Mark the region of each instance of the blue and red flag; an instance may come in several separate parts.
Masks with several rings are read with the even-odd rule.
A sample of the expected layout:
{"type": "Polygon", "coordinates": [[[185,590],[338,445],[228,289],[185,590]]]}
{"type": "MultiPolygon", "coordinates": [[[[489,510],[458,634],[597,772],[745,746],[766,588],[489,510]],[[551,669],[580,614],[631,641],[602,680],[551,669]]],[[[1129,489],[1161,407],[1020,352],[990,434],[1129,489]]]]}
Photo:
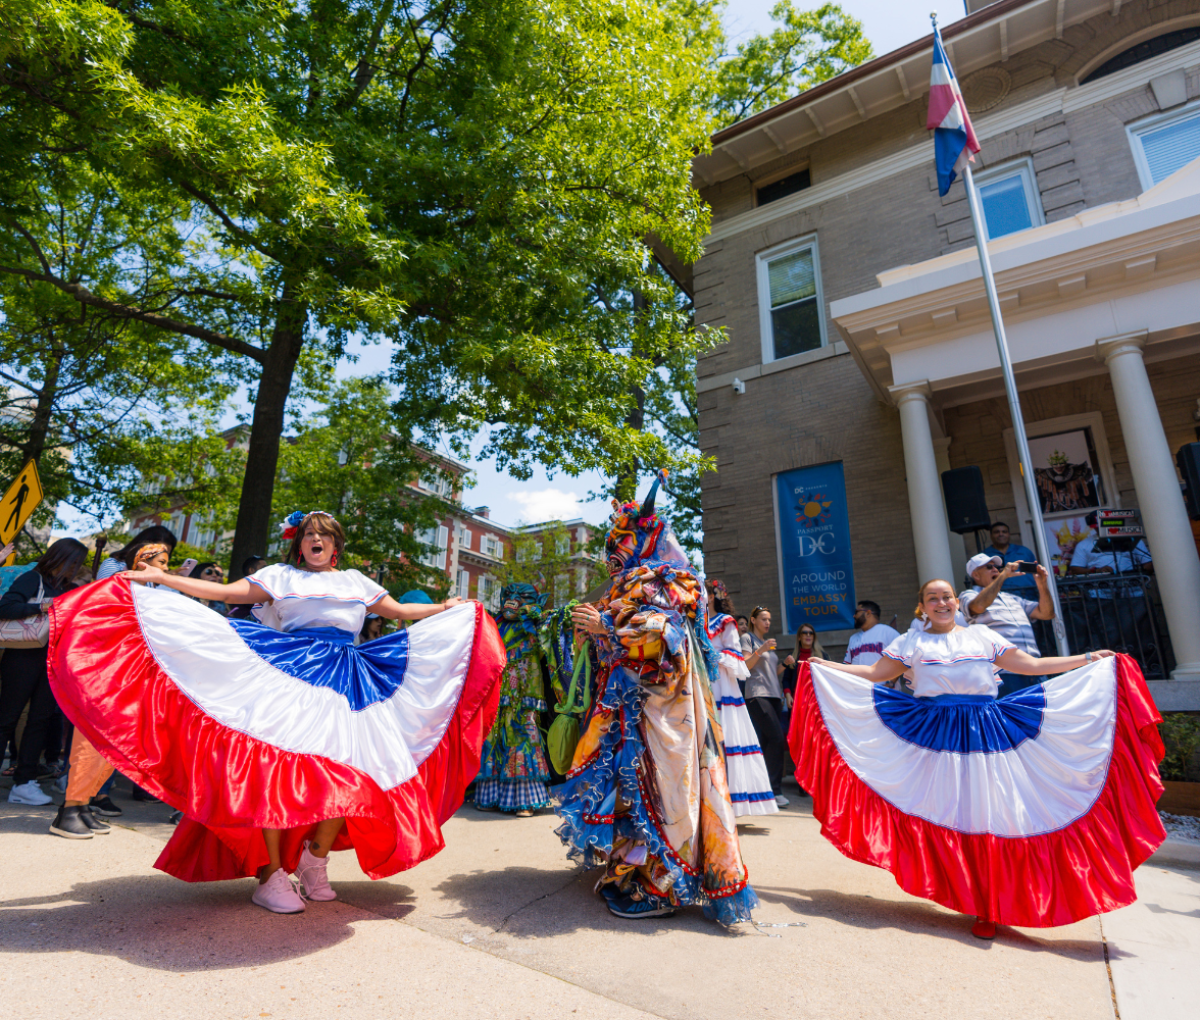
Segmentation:
{"type": "Polygon", "coordinates": [[[944,49],[940,33],[935,25],[927,129],[934,131],[936,166],[940,196],[945,196],[953,182],[980,149],[957,81],[944,49]]]}

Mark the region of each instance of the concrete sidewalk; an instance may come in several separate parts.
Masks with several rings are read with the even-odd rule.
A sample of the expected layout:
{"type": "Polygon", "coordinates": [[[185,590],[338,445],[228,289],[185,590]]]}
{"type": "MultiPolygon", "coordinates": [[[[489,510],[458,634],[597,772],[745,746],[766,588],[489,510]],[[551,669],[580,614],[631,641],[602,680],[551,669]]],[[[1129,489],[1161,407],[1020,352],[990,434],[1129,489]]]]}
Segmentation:
{"type": "MultiPolygon", "coordinates": [[[[446,825],[447,850],[414,870],[376,884],[362,877],[351,854],[335,855],[330,874],[341,900],[289,917],[271,915],[250,904],[251,880],[188,886],[151,869],[170,830],[163,805],[132,805],[112,834],[77,843],[45,834],[53,810],[0,806],[0,1000],[19,1017],[463,1017],[678,1018],[813,1017],[1060,1018],[1110,1020],[1114,1000],[1098,919],[1047,931],[1003,929],[995,942],[983,944],[969,935],[970,920],[899,891],[889,874],[848,861],[825,842],[803,798],[786,811],[741,828],[745,857],[761,901],[759,924],[805,926],[719,928],[694,908],[667,919],[628,923],[607,915],[589,880],[566,861],[551,816],[518,819],[463,810],[446,825]]],[[[1110,951],[1122,1020],[1163,1020],[1196,1015],[1197,979],[1172,954],[1195,950],[1200,922],[1184,898],[1200,874],[1158,867],[1145,902],[1105,919],[1105,926],[1122,925],[1110,951]],[[1149,969],[1173,966],[1182,1013],[1138,1011],[1158,979],[1149,969]],[[1179,930],[1151,939],[1159,909],[1170,911],[1179,930]]]]}

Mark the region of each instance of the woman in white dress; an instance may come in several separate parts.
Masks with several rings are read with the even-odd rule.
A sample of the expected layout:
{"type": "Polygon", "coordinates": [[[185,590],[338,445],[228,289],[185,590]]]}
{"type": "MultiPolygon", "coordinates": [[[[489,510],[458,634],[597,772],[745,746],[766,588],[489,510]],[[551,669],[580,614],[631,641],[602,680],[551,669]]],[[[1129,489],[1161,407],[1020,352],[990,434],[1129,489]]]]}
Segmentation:
{"type": "Polygon", "coordinates": [[[724,738],[726,773],[735,816],[772,814],[779,812],[759,742],[747,709],[739,682],[751,676],[742,652],[740,637],[727,590],[721,581],[710,581],[709,586],[710,603],[715,611],[706,621],[706,633],[719,658],[719,671],[710,680],[724,738]]]}
{"type": "Polygon", "coordinates": [[[878,662],[864,667],[817,659],[801,670],[791,742],[799,781],[811,794],[823,834],[848,857],[889,870],[904,890],[978,918],[971,932],[981,939],[994,938],[997,923],[1034,927],[1059,926],[1131,903],[1136,897],[1131,873],[1165,837],[1154,804],[1161,790],[1156,764],[1163,752],[1156,725],[1160,718],[1134,660],[1103,650],[1064,657],[1034,658],[982,625],[957,625],[958,600],[950,583],[935,579],[921,587],[917,612],[929,625],[896,637],[878,662]],[[1025,675],[1062,674],[997,700],[998,669],[1025,675]],[[912,673],[913,694],[884,686],[907,671],[912,673]]]}
{"type": "Polygon", "coordinates": [[[292,564],[275,564],[227,586],[152,569],[134,570],[80,590],[53,607],[49,660],[56,694],[66,713],[109,761],[185,816],[155,866],[187,881],[206,881],[258,875],[253,902],[276,913],[303,911],[305,900],[334,900],[325,872],[329,850],[354,848],[364,871],[374,879],[393,874],[432,856],[444,846],[440,826],[461,804],[464,790],[478,769],[480,750],[495,711],[505,651],[493,623],[479,603],[400,604],[358,570],[338,570],[345,543],[342,527],[329,513],[296,513],[287,520],[292,564]],[[368,607],[379,617],[424,622],[355,648],[368,607]],[[228,620],[166,588],[200,599],[255,605],[254,620],[228,620]]]}

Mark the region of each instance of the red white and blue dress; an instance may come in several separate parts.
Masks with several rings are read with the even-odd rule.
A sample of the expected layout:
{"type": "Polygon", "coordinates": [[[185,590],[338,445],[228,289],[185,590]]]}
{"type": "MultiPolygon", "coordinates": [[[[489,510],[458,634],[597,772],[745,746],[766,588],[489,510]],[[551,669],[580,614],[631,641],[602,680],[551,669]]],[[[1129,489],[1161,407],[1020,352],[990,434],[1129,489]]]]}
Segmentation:
{"type": "Polygon", "coordinates": [[[387,592],[357,571],[309,572],[277,564],[252,575],[272,601],[254,609],[255,620],[228,620],[170,589],[131,584],[123,574],[54,600],[48,658],[55,695],[67,715],[114,766],[185,816],[155,866],[189,882],[253,876],[268,859],[259,828],[284,828],[283,864],[293,871],[312,828],[325,818],[346,817],[346,824],[333,849],[354,848],[365,874],[379,879],[413,866],[443,849],[441,825],[461,804],[466,787],[478,771],[481,747],[494,718],[506,652],[489,614],[477,603],[465,603],[365,645],[353,646],[368,609],[387,592]]]}
{"type": "Polygon", "coordinates": [[[916,696],[830,668],[806,663],[801,670],[789,740],[800,785],[811,793],[823,833],[846,857],[889,870],[907,892],[994,922],[1025,927],[1061,926],[1135,901],[1133,872],[1166,838],[1155,804],[1163,789],[1156,766],[1164,751],[1156,726],[1161,720],[1136,663],[1125,655],[1107,658],[998,699],[995,661],[1011,644],[985,627],[973,626],[942,634],[914,629],[894,640],[883,653],[910,668],[916,696]]]}
{"type": "Polygon", "coordinates": [[[709,678],[724,738],[727,782],[735,816],[760,815],[778,812],[763,754],[738,681],[750,677],[750,672],[745,663],[735,620],[727,614],[716,614],[706,623],[706,633],[718,658],[718,672],[709,678]]]}

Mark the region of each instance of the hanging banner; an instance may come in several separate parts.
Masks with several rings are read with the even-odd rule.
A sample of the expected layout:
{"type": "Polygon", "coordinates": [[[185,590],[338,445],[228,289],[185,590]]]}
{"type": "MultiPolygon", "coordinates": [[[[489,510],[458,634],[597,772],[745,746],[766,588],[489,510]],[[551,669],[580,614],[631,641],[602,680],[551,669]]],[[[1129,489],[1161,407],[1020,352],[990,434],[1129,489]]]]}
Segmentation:
{"type": "Polygon", "coordinates": [[[810,623],[817,632],[853,629],[856,604],[843,463],[837,462],[797,469],[777,475],[775,488],[776,520],[780,570],[780,586],[788,633],[795,633],[802,623],[810,623]]]}

